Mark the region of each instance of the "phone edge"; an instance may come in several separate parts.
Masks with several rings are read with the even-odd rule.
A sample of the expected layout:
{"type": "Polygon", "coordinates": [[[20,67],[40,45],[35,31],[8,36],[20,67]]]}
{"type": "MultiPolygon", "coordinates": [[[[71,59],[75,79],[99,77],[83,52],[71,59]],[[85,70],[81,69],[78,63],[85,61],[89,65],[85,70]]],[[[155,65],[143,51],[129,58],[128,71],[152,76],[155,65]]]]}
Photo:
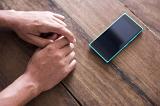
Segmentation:
{"type": "Polygon", "coordinates": [[[109,24],[109,28],[108,26],[101,34],[99,34],[99,36],[92,41],[89,43],[89,47],[93,50],[95,51],[93,52],[95,52],[107,63],[108,63],[112,60],[124,49],[136,38],[139,34],[143,32],[144,28],[143,30],[143,26],[142,28],[141,25],[140,25],[131,17],[126,13],[124,13],[118,17],[115,21],[114,20],[110,26],[109,24]],[[102,55],[101,57],[101,53],[100,55],[97,50],[91,45],[98,37],[100,37],[100,35],[101,35],[107,30],[117,21],[119,20],[117,19],[120,19],[123,15],[127,15],[133,22],[139,26],[142,30],[140,31],[136,34],[135,35],[132,39],[127,42],[129,43],[127,43],[114,55],[108,60],[106,60],[102,55]]]}

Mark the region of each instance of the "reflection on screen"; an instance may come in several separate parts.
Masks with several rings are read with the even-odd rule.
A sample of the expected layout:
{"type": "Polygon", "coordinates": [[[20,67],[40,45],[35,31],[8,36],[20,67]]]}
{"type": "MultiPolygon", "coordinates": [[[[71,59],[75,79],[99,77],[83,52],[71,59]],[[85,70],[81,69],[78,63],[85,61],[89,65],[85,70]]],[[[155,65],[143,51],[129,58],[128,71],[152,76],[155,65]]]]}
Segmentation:
{"type": "Polygon", "coordinates": [[[92,48],[93,46],[95,50],[104,58],[108,61],[111,58],[120,50],[135,36],[141,31],[142,31],[142,28],[139,26],[131,19],[126,15],[124,15],[120,18],[108,29],[99,37],[93,42],[91,44],[92,48]]]}

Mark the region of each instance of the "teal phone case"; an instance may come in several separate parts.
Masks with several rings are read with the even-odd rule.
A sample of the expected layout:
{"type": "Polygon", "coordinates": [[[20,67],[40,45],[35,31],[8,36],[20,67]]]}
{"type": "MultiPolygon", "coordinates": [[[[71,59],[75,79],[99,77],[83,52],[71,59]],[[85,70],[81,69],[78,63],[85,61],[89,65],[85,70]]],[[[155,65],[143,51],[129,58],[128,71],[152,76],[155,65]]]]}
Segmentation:
{"type": "Polygon", "coordinates": [[[140,27],[143,29],[136,34],[135,35],[132,39],[128,41],[128,43],[124,46],[115,54],[108,60],[107,60],[99,53],[98,52],[91,44],[96,40],[99,36],[94,40],[90,43],[89,42],[89,47],[95,52],[107,63],[108,63],[113,59],[125,48],[139,35],[144,29],[135,21],[126,13],[123,14],[112,23],[107,29],[100,34],[100,36],[109,28],[120,18],[124,15],[126,15],[135,23],[140,27]]]}

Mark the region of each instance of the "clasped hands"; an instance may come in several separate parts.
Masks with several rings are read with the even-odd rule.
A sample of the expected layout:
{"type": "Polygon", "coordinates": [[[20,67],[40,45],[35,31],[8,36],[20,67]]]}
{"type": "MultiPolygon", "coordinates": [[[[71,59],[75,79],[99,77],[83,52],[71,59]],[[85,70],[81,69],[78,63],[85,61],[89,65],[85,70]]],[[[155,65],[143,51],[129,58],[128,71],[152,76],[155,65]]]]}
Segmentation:
{"type": "Polygon", "coordinates": [[[57,84],[63,79],[75,68],[76,64],[74,48],[74,43],[76,42],[75,38],[73,34],[66,26],[67,26],[64,22],[65,17],[61,15],[57,14],[47,11],[21,11],[9,10],[5,12],[1,11],[1,15],[3,15],[2,19],[3,19],[5,24],[2,26],[8,27],[14,30],[20,38],[27,42],[39,47],[35,52],[28,63],[28,64],[25,71],[23,75],[22,75],[17,79],[14,82],[1,92],[0,96],[1,98],[0,99],[8,98],[10,103],[14,104],[12,100],[14,100],[14,96],[15,97],[19,98],[20,94],[18,94],[19,90],[30,94],[23,94],[28,96],[24,97],[20,97],[22,100],[16,103],[19,104],[24,104],[41,93],[42,92],[47,90],[53,87],[57,84]],[[45,38],[41,37],[43,36],[41,35],[47,33],[54,33],[54,34],[45,38]],[[16,93],[13,95],[10,93],[13,88],[17,94],[16,93]],[[29,91],[26,90],[31,90],[29,91]]]}

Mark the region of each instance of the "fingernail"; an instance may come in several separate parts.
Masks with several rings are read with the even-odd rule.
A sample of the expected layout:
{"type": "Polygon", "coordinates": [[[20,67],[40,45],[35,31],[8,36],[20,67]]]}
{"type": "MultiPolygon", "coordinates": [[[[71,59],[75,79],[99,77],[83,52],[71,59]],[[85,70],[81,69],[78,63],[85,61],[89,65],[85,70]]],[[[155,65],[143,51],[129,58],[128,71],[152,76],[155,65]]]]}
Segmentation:
{"type": "Polygon", "coordinates": [[[76,43],[76,39],[75,40],[74,38],[73,43],[76,43]]]}
{"type": "Polygon", "coordinates": [[[74,48],[74,44],[72,43],[70,43],[70,47],[73,48],[74,48]]]}

